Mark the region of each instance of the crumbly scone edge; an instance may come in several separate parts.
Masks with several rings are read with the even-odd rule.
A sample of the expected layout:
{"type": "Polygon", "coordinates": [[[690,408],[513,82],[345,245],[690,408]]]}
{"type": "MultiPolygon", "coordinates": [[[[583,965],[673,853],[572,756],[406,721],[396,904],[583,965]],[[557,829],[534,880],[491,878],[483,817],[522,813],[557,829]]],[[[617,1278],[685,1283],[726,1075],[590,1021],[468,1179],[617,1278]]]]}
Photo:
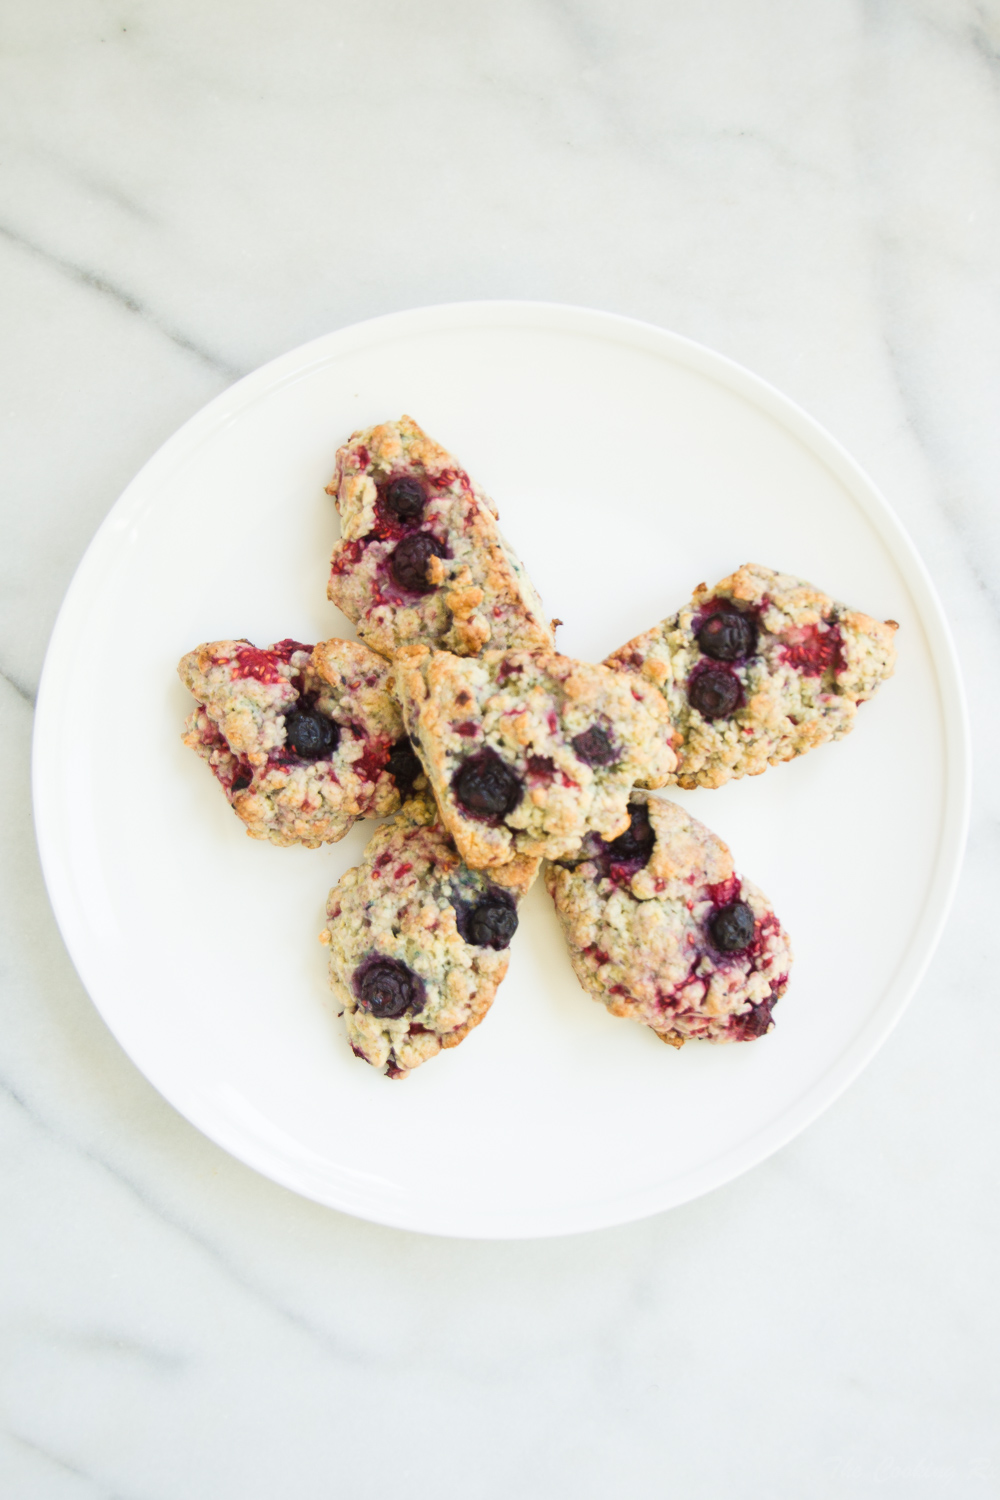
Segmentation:
{"type": "Polygon", "coordinates": [[[410,416],[357,431],[339,451],[328,491],[334,497],[341,517],[342,535],[334,550],[327,594],[357,626],[360,635],[372,648],[389,657],[403,645],[421,640],[461,655],[476,655],[486,646],[522,646],[529,649],[552,649],[553,635],[536,592],[520,560],[498,530],[496,506],[447,451],[425,434],[410,416]],[[431,478],[437,488],[422,530],[445,534],[454,556],[430,560],[428,578],[435,586],[428,594],[371,605],[377,574],[384,568],[395,543],[372,536],[377,526],[377,492],[373,471],[418,470],[431,478]]]}
{"type": "Polygon", "coordinates": [[[329,895],[326,926],[321,937],[328,947],[331,988],[343,1010],[350,1046],[362,1058],[398,1079],[441,1051],[458,1045],[487,1014],[509,963],[509,951],[477,947],[462,939],[451,898],[471,900],[500,885],[519,903],[537,875],[540,861],[521,858],[489,875],[465,869],[429,795],[411,798],[391,821],[378,827],[359,865],[344,873],[329,895]],[[427,1002],[415,1016],[379,1018],[361,1008],[351,982],[358,967],[373,956],[400,960],[424,982],[427,1002]]]}
{"type": "Polygon", "coordinates": [[[638,675],[659,689],[667,703],[679,765],[670,780],[685,788],[718,787],[735,778],[756,774],[848,733],[854,726],[857,710],[894,671],[896,622],[880,622],[835,600],[801,579],[748,563],[713,587],[699,585],[688,605],[608,655],[604,664],[628,675],[638,675]],[[702,660],[691,624],[712,600],[728,601],[756,612],[770,655],[732,666],[741,681],[744,703],[726,720],[706,720],[689,704],[686,689],[691,672],[702,660]],[[795,659],[796,645],[834,627],[837,631],[837,670],[806,674],[780,658],[795,659]]]}
{"type": "Polygon", "coordinates": [[[402,717],[388,687],[391,674],[386,661],[361,643],[333,639],[291,652],[287,661],[278,659],[274,648],[255,648],[245,641],[209,642],[184,655],[177,672],[199,703],[186,722],[184,742],[209,763],[248,835],[284,847],[300,844],[313,848],[341,839],[358,818],[386,815],[399,809],[400,797],[393,778],[384,768],[371,775],[366,757],[373,742],[384,760],[391,745],[402,735],[402,717]],[[284,716],[300,700],[293,679],[341,729],[340,743],[330,760],[295,763],[273,763],[284,742],[284,716]],[[249,649],[255,659],[275,657],[266,667],[275,680],[265,681],[230,670],[249,649]],[[233,792],[232,784],[239,769],[254,777],[251,786],[233,792]]]}
{"type": "Polygon", "coordinates": [[[771,1010],[784,993],[793,957],[790,942],[765,895],[750,881],[737,875],[729,847],[700,822],[668,800],[638,791],[632,800],[645,802],[657,838],[650,861],[617,888],[591,860],[573,866],[548,864],[544,875],[569,947],[572,966],[582,988],[614,1015],[640,1021],[675,1048],[692,1039],[726,1042],[743,1039],[750,1018],[757,1036],[772,1028],[771,1010]],[[732,955],[714,953],[704,939],[705,923],[713,908],[705,893],[747,903],[757,922],[753,951],[732,955]]]}
{"type": "Polygon", "coordinates": [[[644,683],[631,683],[604,668],[552,653],[487,652],[472,660],[414,645],[397,653],[393,668],[406,728],[423,761],[443,818],[467,863],[473,868],[498,867],[518,853],[555,859],[575,850],[591,829],[611,838],[628,826],[628,795],[636,779],[662,786],[676,762],[668,743],[665,708],[661,696],[644,683]],[[501,822],[491,823],[465,816],[452,791],[452,776],[467,755],[489,747],[515,766],[526,788],[520,804],[501,822]],[[580,760],[568,742],[574,727],[581,732],[596,720],[606,720],[625,752],[611,767],[592,767],[580,760]],[[536,707],[524,706],[523,697],[527,685],[536,707]]]}

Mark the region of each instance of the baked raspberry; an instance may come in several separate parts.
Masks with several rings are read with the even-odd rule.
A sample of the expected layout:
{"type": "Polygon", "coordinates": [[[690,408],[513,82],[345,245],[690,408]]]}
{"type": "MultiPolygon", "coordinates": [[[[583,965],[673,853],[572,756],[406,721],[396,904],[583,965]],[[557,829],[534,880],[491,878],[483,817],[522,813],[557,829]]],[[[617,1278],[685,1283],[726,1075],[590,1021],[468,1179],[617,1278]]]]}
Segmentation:
{"type": "Polygon", "coordinates": [[[177,670],[199,704],[186,725],[185,742],[208,762],[250,835],[281,845],[300,843],[312,848],[342,838],[357,818],[383,816],[399,808],[401,797],[388,763],[403,730],[399,709],[389,689],[390,668],[384,660],[359,643],[331,640],[312,647],[288,640],[262,651],[244,640],[207,643],[184,657],[177,670]]]}

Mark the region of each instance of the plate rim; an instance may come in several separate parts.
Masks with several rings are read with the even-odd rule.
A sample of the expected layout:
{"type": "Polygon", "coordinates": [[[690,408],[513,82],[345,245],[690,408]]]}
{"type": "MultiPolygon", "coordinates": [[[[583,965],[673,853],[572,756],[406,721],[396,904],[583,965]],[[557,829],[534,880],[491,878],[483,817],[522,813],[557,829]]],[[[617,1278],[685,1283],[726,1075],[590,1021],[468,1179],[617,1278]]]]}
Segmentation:
{"type": "Polygon", "coordinates": [[[938,947],[957,889],[969,827],[972,769],[970,725],[961,671],[951,629],[930,573],[903,524],[866,471],[816,419],[770,383],[737,362],[689,338],[640,319],[569,303],[513,299],[437,303],[384,314],[325,333],[270,360],[229,386],[191,416],[149,457],[111,507],[76,566],[51,632],[39,684],[32,744],[32,795],[37,846],[49,900],[66,948],[92,1003],[133,1064],[165,1100],[207,1138],[252,1169],[311,1200],[384,1226],[447,1237],[474,1239],[522,1239],[559,1236],[627,1223],[680,1206],[735,1179],[789,1143],[840,1097],[880,1049],[908,1007],[938,947]],[[645,349],[715,379],[762,410],[801,441],[840,481],[879,534],[911,595],[924,629],[941,703],[944,770],[941,831],[936,866],[922,905],[933,916],[916,957],[906,956],[868,1021],[817,1082],[776,1118],[714,1159],[667,1182],[555,1211],[559,1224],[534,1209],[515,1210],[511,1216],[478,1213],[478,1225],[440,1211],[440,1200],[428,1200],[435,1223],[420,1222],[420,1199],[394,1204],[362,1201],[342,1181],[329,1191],[316,1190],[282,1158],[269,1160],[261,1142],[244,1134],[239,1140],[206,1108],[135,1059],[99,1000],[100,978],[73,909],[68,868],[60,862],[60,832],[51,777],[58,760],[60,686],[71,672],[76,623],[91,595],[89,581],[114,559],[122,537],[154,492],[211,434],[267,394],[352,350],[398,337],[475,325],[544,328],[606,338],[645,349]]]}

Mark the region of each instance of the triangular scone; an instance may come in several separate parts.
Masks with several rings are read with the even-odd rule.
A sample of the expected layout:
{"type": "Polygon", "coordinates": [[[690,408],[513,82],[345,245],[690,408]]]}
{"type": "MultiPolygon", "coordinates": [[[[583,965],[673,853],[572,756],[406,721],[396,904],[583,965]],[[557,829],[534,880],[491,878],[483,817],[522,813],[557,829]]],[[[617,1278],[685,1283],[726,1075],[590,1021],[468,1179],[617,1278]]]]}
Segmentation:
{"type": "Polygon", "coordinates": [[[668,707],[678,764],[673,780],[683,787],[719,787],[732,778],[756,774],[851,731],[859,704],[870,698],[895,667],[895,621],[880,622],[839,603],[802,580],[748,563],[713,588],[701,584],[688,605],[608,656],[605,665],[658,687],[668,707]]]}
{"type": "Polygon", "coordinates": [[[404,736],[398,705],[388,690],[389,666],[382,658],[359,643],[333,639],[313,647],[288,639],[262,650],[243,640],[207,643],[184,656],[177,671],[200,705],[187,720],[184,741],[207,761],[250,835],[280,845],[304,844],[312,848],[341,839],[357,819],[391,814],[423,779],[421,769],[404,736]]]}
{"type": "Polygon", "coordinates": [[[732,856],[723,841],[676,804],[641,792],[634,794],[630,830],[610,844],[590,838],[578,863],[547,866],[545,877],[567,939],[574,970],[583,988],[615,1015],[632,1018],[652,1028],[665,1041],[676,1047],[693,1038],[719,1042],[751,1040],[772,1029],[772,1007],[785,991],[792,955],[788,938],[762,892],[735,873],[732,856]]]}
{"type": "Polygon", "coordinates": [[[396,690],[403,705],[405,726],[427,773],[442,816],[466,862],[474,868],[497,867],[518,855],[557,858],[575,851],[590,830],[612,838],[628,825],[628,794],[636,781],[662,786],[674,767],[663,698],[650,684],[551,652],[490,651],[477,658],[465,658],[415,645],[398,653],[394,663],[396,690]]]}
{"type": "Polygon", "coordinates": [[[338,452],[328,492],[335,497],[343,534],[333,553],[328,593],[370,647],[388,656],[405,644],[422,643],[471,656],[486,648],[552,649],[554,635],[522,564],[499,532],[495,505],[449,453],[428,437],[410,417],[356,432],[338,452]]]}
{"type": "Polygon", "coordinates": [[[320,938],[328,945],[332,990],[344,1009],[349,1041],[356,1054],[396,1079],[445,1049],[456,1046],[484,1017],[508,968],[508,945],[517,925],[517,907],[536,875],[540,861],[520,858],[487,875],[469,870],[461,861],[430,797],[412,798],[395,818],[377,829],[359,866],[347,871],[329,895],[327,926],[320,938]]]}

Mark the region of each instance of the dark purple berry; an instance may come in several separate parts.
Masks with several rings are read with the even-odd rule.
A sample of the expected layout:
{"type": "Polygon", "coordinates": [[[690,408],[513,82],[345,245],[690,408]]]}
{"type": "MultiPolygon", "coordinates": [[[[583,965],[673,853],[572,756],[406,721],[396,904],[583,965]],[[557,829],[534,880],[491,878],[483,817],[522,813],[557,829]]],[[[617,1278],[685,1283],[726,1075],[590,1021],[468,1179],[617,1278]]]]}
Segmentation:
{"type": "Polygon", "coordinates": [[[457,771],[452,783],[455,796],[461,806],[474,817],[483,819],[500,818],[513,811],[523,796],[523,786],[516,772],[491,749],[485,749],[468,758],[457,771]]]}
{"type": "Polygon", "coordinates": [[[772,1009],[776,1001],[776,997],[770,997],[752,1008],[746,1015],[735,1017],[734,1029],[738,1028],[740,1040],[754,1039],[767,1033],[772,1023],[772,1009]]]}
{"type": "Polygon", "coordinates": [[[427,581],[427,566],[432,556],[444,556],[443,544],[427,532],[420,532],[401,541],[391,555],[390,564],[393,576],[401,588],[417,593],[429,593],[435,586],[427,581]]]}
{"type": "Polygon", "coordinates": [[[252,783],[252,776],[242,772],[234,778],[231,789],[234,794],[250,787],[252,783]]]}
{"type": "Polygon", "coordinates": [[[757,631],[754,621],[746,615],[734,610],[713,613],[702,623],[697,632],[698,645],[704,654],[719,661],[730,662],[751,656],[757,647],[757,631]]]}
{"type": "Polygon", "coordinates": [[[418,976],[398,959],[378,958],[368,962],[355,972],[353,983],[360,1008],[380,1019],[396,1019],[410,1010],[415,1014],[422,1010],[425,1002],[424,986],[418,976]]]}
{"type": "Polygon", "coordinates": [[[647,863],[651,854],[655,840],[655,834],[650,824],[647,807],[642,803],[634,803],[629,805],[630,827],[615,839],[606,843],[606,850],[613,860],[622,862],[641,859],[643,864],[647,863]]]}
{"type": "Polygon", "coordinates": [[[415,779],[422,774],[422,767],[408,737],[404,736],[393,745],[387,763],[386,768],[395,780],[401,795],[406,796],[412,792],[415,779]]]}
{"type": "Polygon", "coordinates": [[[745,950],[753,940],[755,931],[755,920],[753,912],[749,905],[742,901],[737,901],[715,912],[709,924],[712,939],[716,947],[722,952],[733,953],[745,950]]]}
{"type": "Polygon", "coordinates": [[[607,732],[597,724],[572,738],[571,743],[576,753],[589,767],[611,765],[620,757],[607,732]]]}
{"type": "Polygon", "coordinates": [[[690,678],[688,688],[688,697],[691,704],[704,718],[710,720],[730,715],[739,705],[743,696],[739,681],[726,667],[707,666],[690,678]]]}
{"type": "Polygon", "coordinates": [[[392,480],[385,490],[384,501],[385,508],[401,520],[411,520],[422,514],[425,503],[424,491],[419,481],[412,477],[404,476],[392,480]]]}
{"type": "Polygon", "coordinates": [[[315,761],[328,758],[336,749],[339,742],[340,732],[338,725],[314,709],[292,710],[285,715],[285,744],[302,760],[315,761]]]}
{"type": "Polygon", "coordinates": [[[517,910],[510,904],[499,898],[486,897],[470,913],[467,920],[468,941],[477,946],[501,950],[507,948],[518,926],[517,910]]]}

